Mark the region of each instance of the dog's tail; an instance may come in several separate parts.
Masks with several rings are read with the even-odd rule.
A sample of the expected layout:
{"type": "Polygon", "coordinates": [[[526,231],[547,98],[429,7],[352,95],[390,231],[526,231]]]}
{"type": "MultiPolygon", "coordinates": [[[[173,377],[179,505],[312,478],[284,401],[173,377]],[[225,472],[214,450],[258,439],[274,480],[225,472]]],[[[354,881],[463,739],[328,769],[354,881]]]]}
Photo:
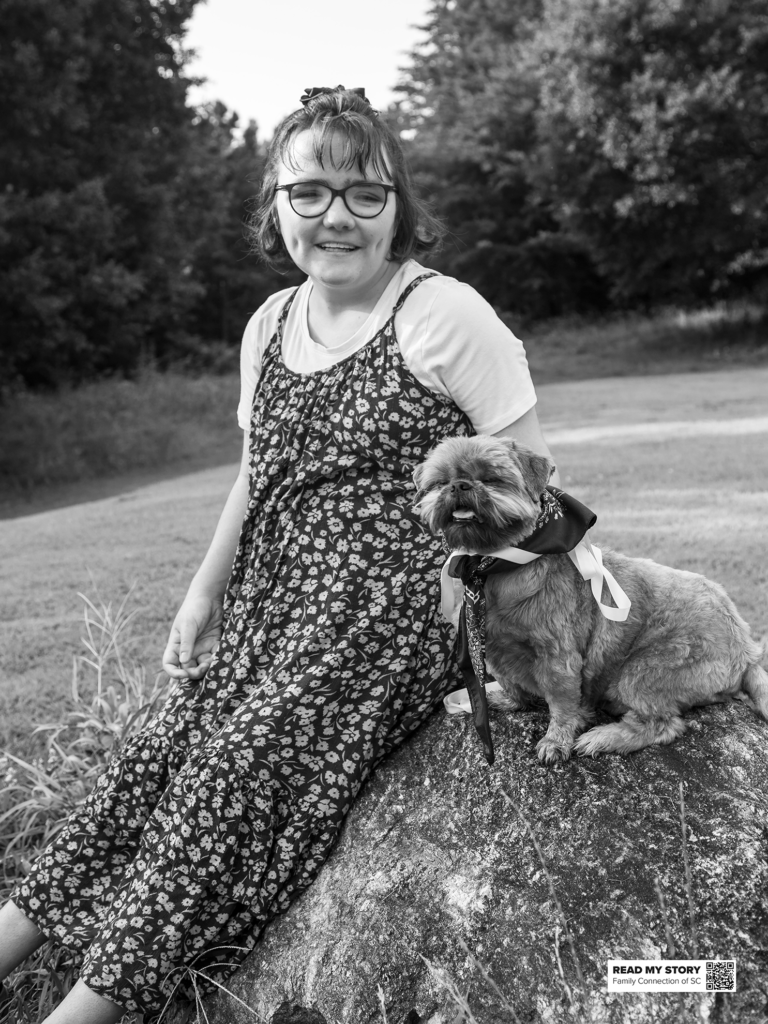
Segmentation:
{"type": "Polygon", "coordinates": [[[768,674],[759,664],[753,663],[747,667],[742,678],[742,688],[751,700],[753,707],[764,719],[768,720],[768,674]]]}

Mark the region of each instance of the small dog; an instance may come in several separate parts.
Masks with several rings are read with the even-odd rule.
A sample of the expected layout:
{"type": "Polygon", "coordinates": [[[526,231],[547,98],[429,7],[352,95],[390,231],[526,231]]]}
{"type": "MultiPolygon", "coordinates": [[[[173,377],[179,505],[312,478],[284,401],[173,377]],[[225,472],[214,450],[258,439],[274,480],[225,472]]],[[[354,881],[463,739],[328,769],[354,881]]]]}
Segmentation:
{"type": "MultiPolygon", "coordinates": [[[[682,713],[691,706],[723,702],[735,696],[746,700],[768,721],[768,675],[757,663],[763,652],[722,587],[700,575],[605,550],[602,561],[632,601],[626,622],[610,621],[601,614],[586,583],[567,554],[547,554],[530,563],[486,579],[486,664],[503,688],[509,710],[524,709],[531,694],[545,698],[552,719],[536,750],[544,762],[567,759],[573,750],[593,756],[603,752],[630,753],[651,744],[668,744],[685,732],[682,713]],[[599,705],[621,720],[585,730],[599,705]]],[[[542,510],[541,500],[553,468],[552,462],[517,441],[483,436],[445,439],[414,472],[418,492],[416,509],[431,532],[444,535],[448,547],[483,555],[523,542],[534,532],[542,510]]]]}

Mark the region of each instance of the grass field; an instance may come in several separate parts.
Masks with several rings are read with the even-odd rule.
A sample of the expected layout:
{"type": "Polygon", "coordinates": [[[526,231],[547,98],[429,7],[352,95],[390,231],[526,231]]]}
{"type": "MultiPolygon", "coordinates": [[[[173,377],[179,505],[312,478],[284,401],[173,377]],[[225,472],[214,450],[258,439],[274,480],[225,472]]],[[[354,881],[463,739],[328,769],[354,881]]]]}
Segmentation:
{"type": "MultiPolygon", "coordinates": [[[[4,889],[16,872],[22,872],[47,817],[52,822],[83,795],[136,708],[153,698],[153,684],[170,621],[204,552],[236,469],[234,462],[125,490],[97,500],[0,521],[0,746],[17,756],[35,758],[44,753],[47,733],[33,734],[33,726],[49,723],[74,729],[75,742],[62,741],[52,773],[41,763],[27,771],[6,760],[5,786],[0,788],[3,846],[30,828],[31,842],[19,844],[4,889]],[[101,680],[100,697],[91,700],[103,659],[84,649],[83,635],[95,650],[94,610],[78,594],[114,614],[122,601],[134,615],[132,630],[121,637],[122,673],[112,660],[101,680]],[[72,701],[73,665],[77,657],[80,701],[72,701]],[[124,701],[117,675],[128,681],[129,699],[124,701]]],[[[752,366],[746,369],[636,377],[627,376],[540,385],[539,413],[562,473],[563,485],[598,512],[595,542],[710,575],[725,585],[758,636],[768,635],[768,522],[767,367],[752,366]]],[[[72,967],[55,952],[42,952],[13,980],[18,1024],[37,1024],[56,1000],[55,986],[72,984],[72,967]]]]}
{"type": "Polygon", "coordinates": [[[565,382],[615,376],[630,376],[711,371],[745,365],[768,365],[768,316],[763,308],[745,303],[723,304],[688,312],[672,308],[657,311],[653,315],[617,314],[598,320],[581,321],[573,319],[533,325],[528,331],[518,329],[518,325],[508,320],[512,329],[524,339],[534,379],[542,383],[565,382]]]}
{"type": "MultiPolygon", "coordinates": [[[[731,424],[758,423],[767,411],[768,369],[754,369],[544,385],[539,388],[539,410],[566,487],[598,512],[595,542],[711,575],[726,586],[758,636],[768,633],[768,451],[765,433],[728,433],[731,424]],[[643,424],[668,432],[647,437],[621,434],[626,424],[643,424]],[[613,432],[596,440],[578,431],[608,428],[613,432]],[[684,422],[700,426],[689,436],[679,437],[684,422]],[[701,434],[704,424],[719,432],[701,434]]],[[[0,558],[4,567],[0,587],[0,746],[28,749],[31,724],[60,716],[74,657],[80,650],[81,593],[117,604],[131,591],[130,605],[136,612],[132,647],[150,671],[158,668],[168,626],[208,543],[236,469],[232,464],[152,484],[111,498],[0,522],[0,558]]]]}
{"type": "Polygon", "coordinates": [[[234,415],[239,395],[239,379],[236,373],[203,376],[147,371],[134,380],[102,380],[52,394],[21,393],[0,403],[0,516],[13,516],[87,500],[151,479],[160,479],[236,459],[243,440],[234,415]]]}
{"type": "MultiPolygon", "coordinates": [[[[54,394],[0,394],[0,519],[108,496],[148,482],[222,464],[237,458],[241,436],[234,418],[240,382],[233,372],[196,376],[174,371],[162,374],[146,371],[135,380],[104,380],[54,394]]],[[[524,339],[536,386],[609,377],[712,371],[730,367],[768,365],[768,317],[762,309],[747,304],[723,305],[696,312],[661,310],[652,316],[616,315],[595,323],[570,320],[535,325],[528,330],[508,317],[509,326],[524,339]]],[[[237,353],[231,350],[228,357],[234,365],[237,353]]]]}

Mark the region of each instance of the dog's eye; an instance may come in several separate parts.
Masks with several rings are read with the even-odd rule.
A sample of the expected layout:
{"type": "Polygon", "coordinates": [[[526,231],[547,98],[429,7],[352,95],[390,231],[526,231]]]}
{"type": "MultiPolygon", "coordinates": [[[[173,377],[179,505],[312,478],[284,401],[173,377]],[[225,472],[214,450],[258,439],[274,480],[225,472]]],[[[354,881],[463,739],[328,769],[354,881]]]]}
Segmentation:
{"type": "Polygon", "coordinates": [[[501,484],[503,481],[499,478],[487,478],[483,480],[483,483],[487,485],[490,484],[501,484]]]}

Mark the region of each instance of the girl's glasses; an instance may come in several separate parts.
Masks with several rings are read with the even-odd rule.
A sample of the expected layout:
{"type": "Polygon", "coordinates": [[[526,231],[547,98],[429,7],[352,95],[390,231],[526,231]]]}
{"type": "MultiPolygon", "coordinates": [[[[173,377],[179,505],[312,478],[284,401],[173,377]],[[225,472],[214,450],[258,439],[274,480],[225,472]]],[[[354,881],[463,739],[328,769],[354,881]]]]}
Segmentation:
{"type": "Polygon", "coordinates": [[[330,207],[336,197],[340,196],[349,212],[360,218],[375,218],[385,209],[390,191],[395,193],[399,190],[394,186],[378,183],[356,183],[339,190],[318,182],[299,182],[286,185],[276,186],[275,191],[287,191],[290,204],[296,214],[305,218],[311,218],[323,215],[330,207]]]}

